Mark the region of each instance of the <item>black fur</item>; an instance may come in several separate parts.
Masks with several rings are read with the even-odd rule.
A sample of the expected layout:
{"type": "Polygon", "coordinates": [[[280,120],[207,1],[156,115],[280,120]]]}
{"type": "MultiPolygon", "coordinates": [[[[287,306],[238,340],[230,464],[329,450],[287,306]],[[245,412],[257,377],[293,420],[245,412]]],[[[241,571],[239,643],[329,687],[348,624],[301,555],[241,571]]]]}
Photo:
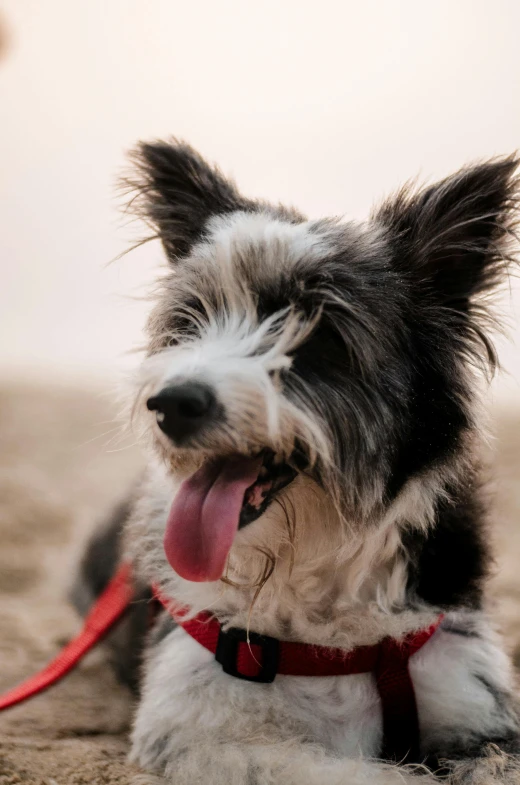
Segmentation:
{"type": "MultiPolygon", "coordinates": [[[[169,260],[173,262],[188,253],[193,244],[203,237],[207,223],[210,218],[227,214],[240,210],[248,212],[257,210],[260,204],[240,195],[233,182],[223,176],[215,166],[211,168],[197,152],[187,144],[173,141],[169,142],[142,143],[135,152],[133,159],[138,177],[132,176],[123,180],[123,189],[137,192],[138,203],[133,205],[141,217],[153,226],[162,242],[169,260]]],[[[297,213],[279,208],[285,219],[297,220],[297,213]]]]}
{"type": "Polygon", "coordinates": [[[412,393],[393,468],[389,489],[392,496],[407,478],[435,462],[444,460],[459,448],[461,436],[470,425],[471,383],[462,371],[464,362],[482,365],[487,361],[492,370],[496,362],[495,352],[486,331],[488,318],[482,298],[494,288],[504,276],[508,259],[507,238],[513,233],[518,186],[515,176],[516,162],[512,157],[467,168],[418,194],[406,188],[381,208],[376,217],[388,228],[392,251],[392,264],[409,293],[405,318],[409,328],[409,347],[412,393]]]}
{"type": "MultiPolygon", "coordinates": [[[[127,500],[118,506],[104,524],[94,532],[82,558],[76,580],[72,589],[70,599],[82,616],[87,614],[95,600],[102,592],[115,572],[121,560],[121,543],[123,528],[131,509],[131,501],[127,500]]],[[[137,693],[139,688],[139,674],[145,637],[150,625],[153,608],[151,591],[148,587],[135,586],[135,598],[130,609],[126,612],[123,618],[107,637],[107,643],[111,652],[111,661],[119,679],[137,693]]]]}
{"type": "Polygon", "coordinates": [[[461,606],[480,608],[482,599],[483,584],[489,570],[490,562],[486,532],[486,509],[480,498],[480,490],[475,482],[468,482],[463,489],[451,489],[451,496],[440,501],[437,506],[435,525],[426,532],[411,530],[404,536],[403,545],[409,559],[409,592],[424,601],[445,610],[461,606]]]}
{"type": "Polygon", "coordinates": [[[113,575],[121,556],[121,540],[123,528],[131,510],[131,500],[124,500],[114,510],[104,525],[95,531],[82,558],[79,569],[83,583],[78,583],[74,588],[74,600],[82,612],[86,612],[89,604],[85,605],[85,595],[81,588],[88,586],[89,593],[96,597],[102,592],[113,575]]]}

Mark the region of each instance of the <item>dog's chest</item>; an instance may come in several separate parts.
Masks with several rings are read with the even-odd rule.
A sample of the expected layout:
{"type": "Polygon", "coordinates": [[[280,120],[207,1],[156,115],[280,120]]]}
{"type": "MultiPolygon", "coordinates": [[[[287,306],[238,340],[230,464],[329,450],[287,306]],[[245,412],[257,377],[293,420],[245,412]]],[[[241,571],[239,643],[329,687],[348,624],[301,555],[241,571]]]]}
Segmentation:
{"type": "Polygon", "coordinates": [[[186,734],[193,731],[218,737],[219,741],[249,741],[267,736],[275,740],[301,738],[308,742],[321,744],[332,752],[344,756],[378,756],[382,740],[382,722],[380,701],[372,674],[332,677],[301,677],[278,675],[273,684],[257,684],[227,676],[212,654],[178,628],[159,644],[150,657],[145,680],[139,718],[161,726],[161,733],[175,736],[179,745],[186,734]]]}

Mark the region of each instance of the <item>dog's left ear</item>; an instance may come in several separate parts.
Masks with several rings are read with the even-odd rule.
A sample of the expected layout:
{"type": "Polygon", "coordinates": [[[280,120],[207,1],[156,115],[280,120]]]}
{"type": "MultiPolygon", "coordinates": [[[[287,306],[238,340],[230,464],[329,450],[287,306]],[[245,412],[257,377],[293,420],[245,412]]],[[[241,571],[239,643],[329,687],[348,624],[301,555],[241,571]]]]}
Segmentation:
{"type": "Polygon", "coordinates": [[[375,214],[375,221],[383,224],[389,231],[389,239],[393,248],[393,267],[432,303],[463,313],[470,312],[472,298],[488,291],[500,281],[506,269],[508,241],[513,235],[512,230],[518,218],[519,181],[515,174],[518,162],[515,157],[508,157],[465,168],[454,175],[418,193],[406,187],[392,199],[388,200],[375,214]]]}
{"type": "Polygon", "coordinates": [[[132,194],[131,208],[142,218],[152,225],[162,241],[168,258],[172,261],[189,253],[191,246],[202,237],[208,221],[211,217],[239,210],[251,209],[251,204],[239,195],[235,185],[221,174],[216,168],[211,166],[189,145],[173,140],[140,144],[131,156],[137,176],[128,177],[123,183],[132,194]]]}

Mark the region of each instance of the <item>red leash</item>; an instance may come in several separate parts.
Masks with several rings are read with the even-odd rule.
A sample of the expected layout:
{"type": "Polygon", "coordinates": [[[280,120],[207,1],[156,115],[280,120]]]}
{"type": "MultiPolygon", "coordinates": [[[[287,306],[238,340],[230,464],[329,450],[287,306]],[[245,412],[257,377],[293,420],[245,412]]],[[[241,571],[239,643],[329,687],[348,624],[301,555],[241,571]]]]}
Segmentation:
{"type": "MultiPolygon", "coordinates": [[[[344,650],[276,639],[239,629],[223,630],[218,620],[205,611],[188,620],[183,618],[181,609],[155,589],[155,596],[183,629],[199,643],[213,653],[225,672],[234,677],[254,682],[271,683],[278,674],[298,676],[325,676],[373,673],[381,701],[383,721],[384,745],[382,757],[399,761],[419,759],[419,725],[414,690],[408,667],[409,659],[432,637],[442,620],[442,615],[427,629],[407,635],[402,640],[386,639],[373,646],[361,646],[345,654],[344,650]]],[[[86,617],[82,630],[45,668],[0,697],[0,710],[7,709],[45,690],[66,675],[109,631],[127,609],[134,598],[130,564],[122,564],[86,617]]]]}
{"type": "Polygon", "coordinates": [[[55,658],[46,667],[0,697],[0,710],[9,708],[45,690],[66,675],[105,635],[113,626],[129,606],[134,595],[130,578],[131,569],[129,564],[122,564],[98,599],[85,619],[83,627],[79,634],[66,645],[55,658]]]}

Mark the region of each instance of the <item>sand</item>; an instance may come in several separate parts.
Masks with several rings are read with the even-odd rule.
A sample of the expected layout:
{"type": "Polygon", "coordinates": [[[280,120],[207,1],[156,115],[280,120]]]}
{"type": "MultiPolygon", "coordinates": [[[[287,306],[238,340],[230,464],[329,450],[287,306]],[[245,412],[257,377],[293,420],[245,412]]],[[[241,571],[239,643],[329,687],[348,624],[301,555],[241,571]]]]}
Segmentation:
{"type": "MultiPolygon", "coordinates": [[[[65,600],[78,555],[89,532],[112,504],[118,501],[139,471],[140,457],[134,445],[119,438],[109,394],[63,386],[11,384],[0,387],[0,692],[44,665],[79,628],[79,619],[65,600]]],[[[0,785],[126,785],[135,781],[136,771],[126,763],[127,732],[132,712],[132,698],[114,679],[101,645],[66,679],[46,693],[0,715],[0,785]]],[[[493,582],[493,608],[515,661],[520,665],[520,569],[517,565],[520,552],[520,412],[501,413],[496,419],[495,463],[497,505],[494,518],[498,561],[493,582]]]]}

